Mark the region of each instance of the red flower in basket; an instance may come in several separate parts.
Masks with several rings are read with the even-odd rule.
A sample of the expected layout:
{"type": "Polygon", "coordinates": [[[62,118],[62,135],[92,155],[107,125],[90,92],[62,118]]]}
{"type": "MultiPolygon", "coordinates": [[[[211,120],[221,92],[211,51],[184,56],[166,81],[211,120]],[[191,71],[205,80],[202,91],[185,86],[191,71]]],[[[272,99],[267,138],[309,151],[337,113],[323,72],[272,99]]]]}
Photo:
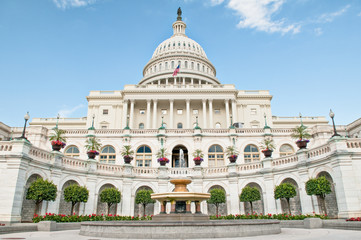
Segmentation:
{"type": "Polygon", "coordinates": [[[61,141],[55,140],[57,141],[51,141],[51,144],[52,146],[57,145],[62,147],[60,148],[64,148],[66,145],[67,144],[61,141]]]}

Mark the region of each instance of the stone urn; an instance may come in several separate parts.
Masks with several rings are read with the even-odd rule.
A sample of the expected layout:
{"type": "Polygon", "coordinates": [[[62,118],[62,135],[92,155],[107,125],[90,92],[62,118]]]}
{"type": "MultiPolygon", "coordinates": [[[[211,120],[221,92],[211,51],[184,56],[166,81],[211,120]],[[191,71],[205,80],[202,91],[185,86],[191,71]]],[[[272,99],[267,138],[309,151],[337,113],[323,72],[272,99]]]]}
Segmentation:
{"type": "Polygon", "coordinates": [[[272,155],[273,150],[267,149],[263,150],[262,151],[262,152],[266,158],[269,157],[273,156],[272,155]]]}
{"type": "Polygon", "coordinates": [[[160,165],[161,166],[165,166],[167,162],[165,161],[159,161],[160,165]]]}
{"type": "Polygon", "coordinates": [[[296,143],[296,144],[299,148],[300,149],[306,149],[307,147],[307,142],[308,144],[309,140],[298,140],[296,143]]]}
{"type": "Polygon", "coordinates": [[[129,164],[130,164],[130,163],[133,159],[133,157],[129,156],[124,156],[123,159],[124,159],[124,163],[129,164]]]}
{"type": "Polygon", "coordinates": [[[61,145],[52,145],[52,150],[56,151],[60,151],[62,147],[61,145]]]}
{"type": "Polygon", "coordinates": [[[95,158],[97,154],[97,152],[95,151],[89,151],[88,153],[87,151],[88,158],[91,159],[95,159],[95,158]]]}
{"type": "Polygon", "coordinates": [[[195,166],[200,166],[203,160],[202,158],[194,158],[193,161],[194,159],[195,166]]]}
{"type": "Polygon", "coordinates": [[[232,155],[228,157],[228,158],[230,162],[231,163],[235,163],[238,157],[237,155],[232,155]]]}

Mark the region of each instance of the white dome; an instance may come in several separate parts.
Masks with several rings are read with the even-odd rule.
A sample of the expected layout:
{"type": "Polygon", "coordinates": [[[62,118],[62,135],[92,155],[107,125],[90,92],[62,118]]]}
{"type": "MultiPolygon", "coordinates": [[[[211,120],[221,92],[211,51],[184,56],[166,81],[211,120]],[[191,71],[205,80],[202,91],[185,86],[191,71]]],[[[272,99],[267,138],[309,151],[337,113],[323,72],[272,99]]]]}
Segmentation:
{"type": "Polygon", "coordinates": [[[169,38],[162,42],[155,50],[152,57],[143,69],[143,78],[138,84],[160,84],[164,83],[168,84],[169,80],[175,84],[180,81],[186,84],[189,83],[193,84],[196,82],[200,84],[220,84],[216,76],[216,69],[208,59],[206,54],[202,47],[195,41],[186,36],[185,32],[186,26],[178,11],[178,17],[176,22],[172,24],[174,34],[169,38]],[[180,79],[174,79],[173,72],[178,65],[180,77],[176,76],[180,79]]]}

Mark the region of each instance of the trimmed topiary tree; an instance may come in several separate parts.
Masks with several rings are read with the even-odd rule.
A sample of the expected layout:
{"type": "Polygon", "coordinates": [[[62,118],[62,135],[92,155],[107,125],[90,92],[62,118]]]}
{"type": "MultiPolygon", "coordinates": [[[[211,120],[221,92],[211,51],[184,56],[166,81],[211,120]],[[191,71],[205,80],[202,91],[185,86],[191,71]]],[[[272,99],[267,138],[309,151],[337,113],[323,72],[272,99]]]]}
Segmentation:
{"type": "Polygon", "coordinates": [[[54,183],[47,180],[41,179],[43,178],[38,178],[37,180],[32,183],[29,187],[27,191],[26,199],[28,200],[32,200],[35,202],[36,206],[34,212],[34,214],[36,214],[38,210],[40,205],[44,200],[47,201],[55,201],[57,194],[57,187],[54,183]]]}
{"type": "Polygon", "coordinates": [[[156,201],[151,198],[151,194],[154,192],[151,190],[140,190],[136,193],[136,196],[135,200],[136,204],[142,204],[143,206],[143,216],[145,216],[146,205],[153,203],[156,201]]]}
{"type": "Polygon", "coordinates": [[[277,199],[283,198],[286,199],[288,207],[289,213],[291,216],[290,199],[296,196],[297,195],[296,188],[293,184],[289,183],[283,183],[277,186],[276,187],[274,191],[274,198],[277,199]]]}
{"type": "Polygon", "coordinates": [[[119,190],[115,188],[105,188],[100,194],[100,201],[104,203],[107,203],[107,215],[109,215],[110,207],[114,204],[116,204],[120,202],[121,198],[121,194],[119,190]]]}
{"type": "Polygon", "coordinates": [[[211,195],[207,202],[207,203],[212,204],[214,204],[216,208],[216,215],[218,215],[218,213],[219,205],[226,202],[226,196],[224,190],[217,188],[213,189],[210,192],[211,195]]]}
{"type": "Polygon", "coordinates": [[[259,190],[255,187],[251,187],[247,186],[242,189],[242,192],[239,197],[241,202],[249,202],[251,207],[251,214],[253,214],[253,202],[256,201],[261,200],[261,196],[259,190]]]}
{"type": "Polygon", "coordinates": [[[82,202],[87,202],[89,196],[89,192],[87,188],[79,186],[79,185],[74,184],[69,186],[64,189],[64,199],[66,202],[70,202],[72,203],[71,212],[70,214],[72,215],[76,204],[82,202]]]}
{"type": "Polygon", "coordinates": [[[323,176],[320,177],[315,179],[312,179],[312,178],[307,181],[305,185],[306,189],[306,193],[309,195],[314,195],[318,196],[321,200],[321,204],[323,208],[325,216],[326,214],[327,216],[327,211],[325,203],[325,198],[327,193],[328,194],[332,192],[331,185],[331,183],[323,176]]]}

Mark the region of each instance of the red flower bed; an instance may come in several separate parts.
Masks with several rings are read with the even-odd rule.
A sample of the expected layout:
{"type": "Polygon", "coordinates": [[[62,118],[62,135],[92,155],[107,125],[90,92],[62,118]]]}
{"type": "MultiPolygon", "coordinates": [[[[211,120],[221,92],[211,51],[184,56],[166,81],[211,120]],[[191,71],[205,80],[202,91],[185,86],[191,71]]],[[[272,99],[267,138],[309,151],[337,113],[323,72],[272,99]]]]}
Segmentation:
{"type": "Polygon", "coordinates": [[[63,149],[66,145],[66,143],[59,141],[51,141],[51,144],[52,146],[57,145],[61,146],[63,149]]]}
{"type": "Polygon", "coordinates": [[[361,221],[361,217],[353,218],[353,217],[346,220],[347,221],[361,221]]]}

